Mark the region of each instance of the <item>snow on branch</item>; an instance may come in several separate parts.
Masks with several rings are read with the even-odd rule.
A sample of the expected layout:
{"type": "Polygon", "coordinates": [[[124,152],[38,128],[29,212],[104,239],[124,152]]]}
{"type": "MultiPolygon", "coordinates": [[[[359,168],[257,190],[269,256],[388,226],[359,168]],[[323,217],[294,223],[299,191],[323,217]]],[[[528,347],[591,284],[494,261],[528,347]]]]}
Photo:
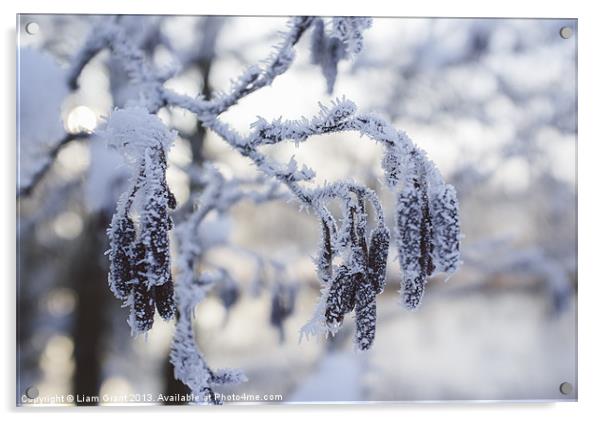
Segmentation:
{"type": "Polygon", "coordinates": [[[272,53],[269,58],[265,60],[265,66],[252,66],[234,83],[230,94],[218,94],[215,100],[211,102],[212,113],[218,114],[224,111],[234,104],[241,98],[263,87],[270,85],[276,77],[284,73],[288,70],[294,59],[295,53],[293,48],[297,43],[302,35],[311,25],[314,19],[313,17],[305,17],[301,16],[292,18],[287,22],[288,30],[280,33],[280,41],[275,45],[272,53]]]}
{"type": "Polygon", "coordinates": [[[180,380],[189,387],[196,404],[221,404],[221,401],[212,389],[217,385],[236,384],[247,380],[244,374],[238,370],[231,369],[215,371],[209,368],[202,353],[198,348],[194,334],[193,319],[194,309],[197,304],[202,301],[211,287],[222,279],[222,272],[210,273],[206,272],[198,276],[184,276],[178,280],[176,288],[176,299],[178,303],[178,316],[176,324],[176,331],[171,345],[170,360],[174,368],[175,378],[180,380]]]}
{"type": "MultiPolygon", "coordinates": [[[[391,189],[400,189],[398,196],[396,237],[403,275],[402,288],[402,300],[407,308],[414,309],[420,304],[428,277],[434,273],[436,261],[438,271],[453,273],[459,267],[459,230],[457,201],[453,189],[447,186],[437,168],[403,131],[397,131],[380,117],[370,114],[359,114],[351,100],[334,100],[330,108],[322,106],[319,114],[311,119],[277,120],[270,123],[261,118],[253,124],[249,135],[242,136],[216,117],[199,116],[200,120],[234,148],[253,161],[259,170],[285,184],[303,207],[311,209],[332,234],[337,229],[325,205],[328,200],[337,199],[348,202],[350,193],[358,194],[359,204],[347,209],[347,221],[355,221],[357,209],[363,209],[362,200],[368,199],[375,209],[381,231],[380,235],[372,234],[376,245],[388,245],[389,235],[385,226],[382,207],[376,193],[354,182],[332,183],[320,188],[303,187],[299,182],[312,180],[315,171],[304,167],[300,172],[293,158],[287,165],[275,163],[258,150],[259,146],[269,145],[288,140],[299,143],[314,135],[336,132],[356,131],[384,145],[386,151],[383,159],[384,181],[391,189]]],[[[361,311],[355,315],[365,318],[364,323],[358,322],[356,342],[360,349],[369,349],[375,336],[369,327],[375,317],[370,291],[363,287],[367,281],[357,273],[368,273],[367,265],[369,252],[364,232],[358,234],[347,228],[339,231],[332,250],[331,258],[337,255],[347,256],[347,262],[336,269],[324,261],[324,243],[317,258],[318,277],[323,280],[328,272],[332,277],[323,289],[314,317],[302,330],[302,337],[310,334],[336,332],[345,314],[354,309],[356,299],[361,299],[361,311]],[[352,235],[359,240],[358,244],[343,239],[352,235]],[[361,293],[361,297],[349,298],[361,293]]],[[[379,281],[373,282],[374,296],[384,288],[384,276],[380,270],[379,281]]],[[[374,261],[387,263],[382,250],[374,261]]],[[[366,216],[362,210],[358,216],[360,224],[366,216]]]]}
{"type": "MultiPolygon", "coordinates": [[[[213,210],[224,213],[241,200],[249,199],[257,204],[269,201],[283,199],[283,193],[278,189],[279,185],[267,183],[269,187],[262,191],[242,191],[246,184],[266,185],[266,181],[262,177],[255,180],[227,179],[214,167],[208,164],[202,168],[199,180],[204,189],[196,199],[196,209],[175,229],[179,255],[177,263],[178,281],[175,286],[175,300],[177,309],[176,332],[172,342],[170,359],[174,367],[175,376],[188,386],[195,397],[198,397],[197,403],[206,403],[217,404],[221,403],[213,389],[216,385],[234,384],[246,381],[244,374],[237,370],[223,370],[215,372],[209,368],[195,341],[192,317],[195,306],[201,302],[211,287],[215,285],[224,304],[228,309],[238,298],[238,287],[226,269],[220,268],[211,272],[204,271],[199,275],[197,264],[208,248],[208,244],[201,229],[203,220],[213,210]]],[[[281,328],[282,321],[292,310],[292,296],[280,297],[285,292],[279,292],[278,307],[273,312],[272,323],[281,328]]]]}
{"type": "Polygon", "coordinates": [[[17,197],[26,196],[31,193],[42,178],[50,169],[61,148],[74,140],[87,138],[88,133],[66,133],[60,118],[61,106],[69,92],[65,79],[65,72],[51,55],[29,47],[19,49],[17,56],[18,60],[17,97],[18,138],[17,159],[18,170],[17,175],[17,197]]]}
{"type": "MultiPolygon", "coordinates": [[[[288,162],[276,162],[260,149],[286,140],[299,144],[313,136],[354,131],[383,145],[385,150],[382,162],[385,183],[396,196],[394,239],[402,271],[402,302],[412,310],[420,304],[428,278],[436,271],[453,272],[459,267],[459,243],[458,204],[454,188],[446,184],[436,167],[408,136],[377,115],[361,113],[353,102],[343,97],[326,106],[321,104],[315,117],[268,121],[260,117],[250,125],[248,135],[239,134],[219,116],[246,96],[271,83],[290,68],[295,58],[295,46],[306,31],[313,26],[312,59],[322,67],[330,93],[333,89],[338,61],[356,56],[363,47],[363,32],[372,24],[369,18],[342,17],[332,18],[295,17],[291,19],[269,57],[249,67],[235,80],[228,91],[215,93],[212,98],[195,98],[175,93],[162,86],[174,69],[156,70],[139,47],[131,43],[118,23],[110,20],[101,30],[93,33],[75,59],[70,73],[72,82],[96,52],[106,47],[119,60],[133,82],[143,87],[140,97],[124,109],[115,111],[109,119],[102,135],[123,154],[135,173],[120,201],[108,234],[111,241],[109,283],[114,294],[131,307],[131,325],[134,333],[149,331],[152,326],[155,309],[167,320],[177,313],[176,330],[171,355],[176,377],[183,381],[203,401],[216,403],[213,386],[242,381],[244,377],[236,371],[212,372],[196,345],[192,324],[193,310],[214,283],[227,283],[228,269],[199,273],[197,265],[206,245],[201,242],[200,224],[211,211],[225,212],[238,201],[249,197],[257,203],[267,200],[281,200],[284,196],[278,187],[285,187],[304,209],[311,210],[318,219],[322,233],[316,263],[316,271],[321,284],[321,294],[313,317],[301,331],[301,336],[335,334],[349,313],[355,312],[355,342],[358,349],[368,351],[376,338],[376,296],[384,291],[391,234],[385,223],[385,211],[376,192],[352,180],[336,181],[317,187],[311,185],[316,173],[291,157],[288,162]],[[166,154],[174,136],[154,115],[161,107],[180,107],[193,113],[204,128],[210,129],[242,156],[249,158],[261,174],[261,182],[273,186],[262,192],[242,192],[239,180],[227,180],[211,165],[204,167],[200,184],[202,189],[195,208],[176,228],[178,256],[175,289],[171,278],[168,232],[172,226],[169,210],[176,206],[165,180],[166,154]],[[341,206],[343,217],[337,222],[327,207],[334,201],[341,206]],[[374,210],[374,227],[368,231],[367,201],[374,210]]],[[[290,311],[284,290],[274,290],[273,323],[276,327],[290,311]]]]}
{"type": "Polygon", "coordinates": [[[321,113],[309,120],[305,118],[298,120],[289,120],[283,121],[280,119],[268,123],[265,119],[260,118],[250,126],[254,130],[249,137],[248,143],[252,145],[259,145],[274,144],[286,139],[294,141],[296,145],[314,135],[343,131],[349,127],[349,118],[355,113],[357,108],[354,103],[344,98],[334,100],[329,108],[319,103],[321,113]]]}

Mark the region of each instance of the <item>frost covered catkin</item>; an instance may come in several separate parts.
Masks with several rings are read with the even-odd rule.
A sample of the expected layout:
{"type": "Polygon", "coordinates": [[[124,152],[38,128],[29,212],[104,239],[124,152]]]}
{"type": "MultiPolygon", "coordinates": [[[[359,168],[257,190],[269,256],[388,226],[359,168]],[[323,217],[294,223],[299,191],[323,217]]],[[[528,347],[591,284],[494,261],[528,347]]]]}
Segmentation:
{"type": "Polygon", "coordinates": [[[161,285],[153,287],[155,292],[156,307],[159,314],[163,319],[168,320],[172,319],[175,315],[175,311],[174,288],[173,281],[170,279],[169,281],[161,285]]]}
{"type": "Polygon", "coordinates": [[[120,218],[116,213],[111,224],[115,229],[109,232],[111,248],[109,255],[110,266],[109,277],[109,287],[113,294],[119,299],[123,300],[127,299],[131,290],[131,283],[133,276],[132,260],[133,246],[136,235],[135,227],[133,221],[126,215],[120,218]]]}
{"type": "Polygon", "coordinates": [[[154,292],[153,288],[149,288],[146,277],[147,271],[147,263],[144,257],[146,251],[144,246],[141,242],[137,242],[135,249],[133,269],[134,277],[132,280],[132,287],[130,319],[129,322],[131,327],[134,332],[146,332],[152,328],[154,321],[155,307],[154,292]]]}
{"type": "Polygon", "coordinates": [[[344,318],[344,315],[352,311],[355,305],[355,293],[358,274],[351,275],[350,270],[347,266],[341,265],[337,270],[330,286],[326,306],[326,322],[329,327],[336,330],[341,324],[344,318]]]}
{"type": "Polygon", "coordinates": [[[373,230],[371,234],[368,257],[368,277],[374,288],[379,295],[384,290],[386,278],[386,270],[390,237],[389,229],[384,225],[373,230]]]}
{"type": "Polygon", "coordinates": [[[429,276],[436,272],[454,273],[460,265],[460,234],[458,206],[455,189],[450,185],[441,184],[433,195],[429,195],[426,185],[415,180],[398,195],[398,243],[401,266],[404,276],[402,299],[404,305],[410,309],[415,309],[420,305],[427,281],[429,276]]]}
{"type": "Polygon", "coordinates": [[[317,270],[319,278],[325,283],[329,282],[332,276],[332,265],[333,253],[332,238],[329,226],[325,220],[322,220],[322,234],[320,248],[316,261],[317,270]]]}
{"type": "Polygon", "coordinates": [[[152,329],[155,309],[163,319],[171,319],[175,314],[174,288],[171,274],[169,232],[173,225],[169,211],[176,207],[175,199],[166,182],[166,152],[176,134],[169,131],[157,117],[139,106],[114,111],[99,135],[120,151],[137,176],[131,178],[129,187],[120,200],[108,232],[110,241],[109,259],[110,263],[109,284],[114,295],[130,307],[129,323],[134,334],[152,329]],[[140,215],[137,229],[130,216],[132,209],[140,215]]]}
{"type": "Polygon", "coordinates": [[[432,273],[434,268],[431,260],[432,242],[432,229],[428,199],[428,195],[424,188],[416,180],[408,186],[398,196],[397,220],[399,253],[401,265],[404,275],[403,291],[402,295],[404,305],[409,309],[416,309],[421,302],[428,276],[432,273]]]}
{"type": "Polygon", "coordinates": [[[450,273],[456,271],[460,264],[460,234],[458,205],[455,188],[450,185],[446,185],[435,197],[432,202],[433,216],[433,239],[434,243],[433,256],[433,261],[436,271],[450,273]]]}
{"type": "MultiPolygon", "coordinates": [[[[264,146],[292,140],[297,145],[316,135],[354,131],[386,147],[382,163],[385,184],[398,195],[396,214],[397,231],[396,238],[404,277],[403,294],[405,306],[415,308],[419,305],[427,279],[435,270],[453,272],[459,267],[459,236],[457,201],[452,186],[446,186],[436,167],[403,131],[398,131],[382,118],[371,113],[359,113],[355,104],[347,99],[335,100],[329,107],[320,105],[321,112],[312,118],[268,121],[260,116],[248,135],[242,135],[219,117],[244,97],[270,84],[289,69],[295,58],[295,47],[305,31],[313,26],[312,61],[321,67],[330,93],[334,90],[339,61],[354,58],[363,48],[365,31],[371,24],[371,19],[359,17],[338,17],[330,18],[297,17],[290,20],[288,29],[269,58],[248,68],[233,84],[231,89],[212,98],[194,98],[171,91],[163,84],[169,76],[159,72],[145,60],[145,55],[115,23],[94,33],[75,61],[70,79],[74,82],[87,61],[102,48],[107,46],[133,80],[143,82],[145,89],[136,106],[113,111],[101,135],[119,150],[138,177],[132,179],[120,201],[109,232],[111,241],[109,282],[115,295],[131,308],[130,323],[135,334],[151,328],[155,309],[164,319],[174,317],[174,286],[170,271],[169,234],[173,224],[168,211],[175,208],[175,199],[167,185],[165,156],[175,136],[154,114],[162,107],[180,107],[193,113],[204,127],[211,130],[241,155],[251,159],[259,171],[288,188],[304,209],[311,209],[323,223],[321,248],[316,259],[316,268],[323,287],[314,317],[302,330],[308,335],[336,331],[347,313],[356,310],[356,343],[359,349],[368,349],[375,339],[376,296],[384,290],[390,236],[380,201],[374,191],[355,181],[328,183],[319,188],[309,187],[316,174],[310,167],[299,168],[293,157],[286,166],[262,152],[264,146]],[[348,208],[340,227],[328,211],[326,201],[340,201],[348,208]],[[366,239],[367,219],[364,202],[372,205],[377,226],[366,239]]],[[[179,316],[172,357],[176,375],[195,393],[216,400],[211,385],[222,383],[206,365],[195,344],[191,317],[192,309],[198,302],[194,294],[204,295],[204,287],[194,290],[193,264],[186,263],[176,287],[179,316]]],[[[227,307],[238,299],[238,290],[230,289],[221,290],[222,300],[227,307]]],[[[274,321],[287,313],[276,300],[274,321]]],[[[197,257],[198,251],[190,249],[190,257],[197,257]]]]}
{"type": "Polygon", "coordinates": [[[365,351],[371,347],[375,339],[376,323],[376,291],[372,283],[368,282],[362,282],[357,286],[355,298],[355,311],[356,331],[355,338],[358,349],[365,351]]]}
{"type": "Polygon", "coordinates": [[[170,193],[165,182],[166,163],[164,152],[158,148],[152,148],[146,152],[145,161],[145,189],[144,194],[146,198],[141,216],[140,227],[140,237],[145,249],[145,259],[147,263],[147,281],[149,286],[159,286],[171,281],[169,241],[170,217],[168,213],[170,193]]]}
{"type": "Polygon", "coordinates": [[[389,241],[389,231],[384,225],[380,225],[372,231],[369,248],[366,236],[367,217],[363,200],[361,197],[356,205],[352,205],[348,202],[346,208],[346,214],[341,234],[342,238],[336,243],[340,254],[346,256],[346,262],[338,267],[328,289],[325,310],[325,322],[332,334],[341,327],[345,314],[355,311],[355,342],[358,350],[368,350],[374,342],[376,325],[376,297],[384,288],[389,241]]]}

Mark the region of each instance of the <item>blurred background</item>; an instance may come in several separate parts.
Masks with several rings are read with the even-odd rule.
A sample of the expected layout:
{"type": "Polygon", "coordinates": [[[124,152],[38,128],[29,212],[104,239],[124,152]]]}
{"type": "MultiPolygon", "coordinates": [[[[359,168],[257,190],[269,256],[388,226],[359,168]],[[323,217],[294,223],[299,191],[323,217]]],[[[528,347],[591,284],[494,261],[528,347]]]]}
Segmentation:
{"type": "MultiPolygon", "coordinates": [[[[224,120],[244,134],[257,118],[297,118],[317,114],[319,104],[344,95],[356,103],[361,111],[375,111],[403,130],[427,153],[458,192],[463,233],[461,270],[449,279],[431,278],[422,307],[410,313],[399,305],[400,269],[391,249],[386,290],[379,298],[376,340],[371,352],[354,351],[352,320],[348,320],[334,339],[299,340],[299,330],[311,316],[320,291],[312,260],[318,246],[319,225],[292,202],[238,203],[225,215],[212,215],[201,231],[211,240],[202,264],[227,268],[231,282],[217,289],[196,308],[196,338],[211,367],[242,368],[250,381],[218,392],[245,394],[280,394],[287,402],[364,402],[430,400],[502,400],[575,399],[577,395],[576,326],[577,258],[576,176],[577,20],[376,18],[365,33],[364,50],[352,61],[341,61],[333,95],[328,95],[320,67],[311,63],[308,32],[298,44],[295,64],[271,85],[252,94],[224,114],[224,120]],[[289,317],[275,315],[274,298],[283,284],[294,292],[294,308],[289,317]],[[563,381],[574,385],[568,396],[559,391],[563,381]],[[573,30],[570,39],[559,36],[562,26],[573,30]]],[[[182,384],[174,380],[167,353],[175,325],[158,320],[148,336],[132,338],[126,320],[129,312],[109,293],[106,229],[129,173],[121,158],[92,133],[114,107],[121,107],[144,87],[128,81],[119,64],[104,50],[84,68],[75,91],[67,86],[67,66],[90,32],[106,16],[20,15],[18,33],[18,280],[17,396],[34,384],[42,397],[73,393],[92,395],[187,393],[182,384]]],[[[246,67],[268,57],[288,19],[277,17],[120,16],[118,22],[159,68],[177,62],[182,70],[165,85],[194,97],[225,89],[246,67]]],[[[283,163],[292,157],[317,171],[317,182],[352,178],[373,188],[383,200],[390,228],[394,226],[392,194],[380,183],[382,147],[353,133],[318,136],[297,147],[291,143],[268,147],[264,152],[283,163]]],[[[226,177],[257,177],[256,169],[212,133],[205,131],[188,111],[161,108],[158,116],[179,134],[169,155],[168,182],[178,201],[175,222],[185,214],[197,189],[190,168],[212,161],[226,177]]]]}

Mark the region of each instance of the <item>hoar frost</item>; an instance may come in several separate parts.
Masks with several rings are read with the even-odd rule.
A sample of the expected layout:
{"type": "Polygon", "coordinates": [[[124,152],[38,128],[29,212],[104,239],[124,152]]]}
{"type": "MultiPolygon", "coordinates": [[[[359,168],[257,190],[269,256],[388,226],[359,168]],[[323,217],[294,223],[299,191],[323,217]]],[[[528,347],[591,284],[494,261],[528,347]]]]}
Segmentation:
{"type": "Polygon", "coordinates": [[[129,323],[134,334],[149,331],[153,326],[155,310],[167,321],[175,316],[174,292],[170,261],[169,232],[173,225],[170,214],[177,204],[166,182],[166,154],[175,136],[174,132],[168,130],[158,118],[141,107],[132,107],[114,111],[98,134],[121,153],[133,171],[128,188],[121,197],[108,232],[110,243],[109,258],[110,262],[109,285],[115,296],[130,307],[129,323]],[[134,224],[132,215],[137,215],[138,223],[134,224]]]}
{"type": "MultiPolygon", "coordinates": [[[[109,230],[110,289],[130,310],[130,323],[133,333],[145,332],[152,328],[155,310],[164,319],[177,318],[170,356],[175,375],[206,402],[220,403],[213,391],[213,386],[243,382],[245,377],[237,370],[211,371],[195,342],[192,318],[194,309],[213,284],[226,307],[235,305],[240,292],[225,268],[200,275],[196,264],[204,252],[198,229],[206,215],[213,210],[223,212],[246,195],[228,190],[229,182],[212,166],[204,167],[201,183],[203,187],[196,208],[175,228],[178,247],[178,281],[174,284],[171,275],[169,232],[173,225],[170,214],[176,204],[165,178],[167,152],[175,136],[154,114],[162,107],[178,107],[193,113],[204,128],[211,130],[235,151],[252,162],[265,179],[287,189],[303,210],[313,211],[320,225],[321,235],[319,249],[315,261],[321,292],[313,317],[301,330],[302,335],[335,334],[350,312],[355,314],[355,343],[358,350],[367,351],[374,343],[376,332],[376,298],[385,288],[391,234],[380,199],[374,190],[351,180],[331,182],[319,187],[310,186],[316,175],[314,169],[299,165],[293,157],[286,163],[276,162],[262,147],[288,141],[298,144],[316,135],[354,131],[383,145],[385,152],[382,162],[385,184],[396,196],[394,238],[402,273],[402,301],[410,310],[419,306],[429,276],[436,272],[454,273],[460,265],[458,203],[453,187],[446,185],[436,167],[403,131],[397,130],[378,115],[360,113],[357,106],[347,98],[336,99],[329,105],[319,104],[319,112],[312,118],[280,119],[269,122],[259,116],[246,135],[240,134],[219,117],[244,97],[270,84],[289,69],[296,57],[295,47],[305,31],[311,31],[311,61],[320,66],[326,79],[328,93],[333,91],[340,60],[354,58],[364,47],[364,32],[372,23],[371,19],[359,17],[296,17],[289,20],[287,31],[282,33],[270,56],[256,65],[251,65],[236,79],[228,91],[215,93],[211,98],[194,98],[171,91],[164,83],[170,76],[170,72],[158,71],[115,20],[109,20],[94,31],[75,58],[68,79],[74,87],[82,68],[100,50],[107,48],[122,66],[132,81],[143,86],[142,95],[127,108],[114,111],[99,134],[121,153],[131,169],[132,175],[127,188],[120,199],[109,230]],[[329,212],[330,201],[341,205],[343,217],[339,221],[329,212]]],[[[282,323],[293,311],[295,292],[283,282],[273,288],[270,321],[282,334],[282,323]]],[[[274,188],[263,194],[248,195],[256,202],[283,198],[274,188]]]]}

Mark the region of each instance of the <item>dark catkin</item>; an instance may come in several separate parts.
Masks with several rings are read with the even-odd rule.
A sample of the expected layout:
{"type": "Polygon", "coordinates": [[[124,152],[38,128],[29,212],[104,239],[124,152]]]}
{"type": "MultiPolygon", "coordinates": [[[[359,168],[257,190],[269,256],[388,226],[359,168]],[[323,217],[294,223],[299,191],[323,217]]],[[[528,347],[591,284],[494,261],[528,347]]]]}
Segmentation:
{"type": "Polygon", "coordinates": [[[352,270],[353,274],[351,278],[354,286],[354,292],[362,285],[368,282],[368,247],[366,239],[366,224],[367,218],[363,201],[360,199],[357,208],[353,207],[351,209],[352,219],[350,220],[354,223],[350,226],[351,250],[348,259],[348,265],[352,270]]]}
{"type": "Polygon", "coordinates": [[[318,271],[318,275],[322,282],[326,283],[329,282],[332,276],[332,266],[333,252],[331,232],[327,222],[322,218],[322,233],[320,249],[319,250],[316,263],[318,271]]]}
{"type": "Polygon", "coordinates": [[[134,248],[134,264],[132,267],[132,282],[131,305],[131,317],[132,329],[137,332],[145,332],[151,329],[153,325],[155,309],[154,290],[148,286],[147,270],[147,266],[145,258],[145,247],[141,242],[137,242],[134,248]]]}
{"type": "Polygon", "coordinates": [[[361,282],[356,289],[356,300],[355,310],[356,332],[355,337],[356,345],[359,349],[364,351],[369,349],[372,345],[375,339],[376,321],[376,291],[371,282],[361,282]]]}
{"type": "Polygon", "coordinates": [[[332,328],[338,328],[342,323],[345,314],[351,312],[355,305],[355,293],[357,277],[358,274],[351,274],[349,268],[342,264],[337,270],[329,290],[327,298],[325,315],[327,325],[332,328]]]}
{"type": "Polygon", "coordinates": [[[366,216],[363,210],[363,206],[355,207],[353,206],[349,208],[349,215],[348,234],[350,250],[348,265],[353,272],[359,272],[366,275],[368,258],[368,249],[365,237],[365,230],[366,216]]]}
{"type": "MultiPolygon", "coordinates": [[[[366,216],[362,200],[358,206],[349,206],[344,226],[344,244],[348,249],[347,262],[338,268],[329,289],[326,305],[326,322],[329,327],[335,329],[339,327],[343,321],[345,315],[355,309],[358,288],[365,288],[365,284],[370,284],[367,274],[368,270],[368,248],[365,235],[366,216]]],[[[367,334],[367,325],[371,322],[367,319],[357,322],[362,324],[362,335],[367,334]]],[[[365,313],[369,319],[371,311],[362,309],[356,313],[356,317],[363,318],[365,313]]],[[[370,285],[374,296],[374,287],[370,285]]]]}
{"type": "Polygon", "coordinates": [[[159,286],[154,286],[155,300],[157,311],[161,317],[165,320],[171,320],[175,315],[176,309],[174,297],[174,285],[172,280],[170,280],[159,286]]]}
{"type": "Polygon", "coordinates": [[[155,309],[154,294],[154,290],[149,288],[147,278],[147,266],[144,258],[145,252],[144,246],[141,242],[137,242],[134,249],[132,272],[131,312],[131,319],[132,329],[137,332],[145,332],[151,329],[153,325],[155,309]]]}
{"type": "Polygon", "coordinates": [[[420,230],[422,215],[418,193],[414,188],[406,188],[400,194],[398,198],[397,222],[400,263],[403,274],[402,295],[403,304],[408,308],[415,308],[420,301],[422,294],[421,282],[414,282],[414,277],[420,276],[420,267],[419,263],[420,255],[420,230]]]}
{"type": "Polygon", "coordinates": [[[433,272],[434,267],[431,255],[433,249],[432,232],[432,225],[427,190],[415,179],[413,184],[402,191],[398,198],[398,206],[397,225],[399,232],[399,251],[401,264],[404,275],[404,282],[402,295],[404,305],[409,309],[416,309],[421,302],[428,276],[433,272]]]}
{"type": "Polygon", "coordinates": [[[112,224],[116,225],[109,232],[110,249],[109,256],[110,267],[109,272],[109,285],[110,289],[117,299],[123,300],[127,299],[131,290],[132,270],[132,249],[136,235],[136,230],[133,222],[126,214],[119,218],[115,215],[112,224]]]}
{"type": "Polygon", "coordinates": [[[434,245],[432,253],[432,257],[437,271],[450,273],[456,271],[460,264],[460,233],[458,203],[454,187],[450,185],[446,185],[443,190],[438,193],[433,200],[433,241],[434,245]]]}
{"type": "Polygon", "coordinates": [[[166,184],[166,164],[164,152],[160,149],[152,153],[153,162],[147,163],[145,168],[146,186],[146,198],[141,217],[140,238],[146,249],[145,256],[148,263],[148,278],[150,285],[161,285],[171,279],[170,266],[169,234],[170,224],[168,212],[169,196],[169,191],[166,184]]]}
{"type": "Polygon", "coordinates": [[[419,261],[421,270],[426,276],[430,276],[435,269],[432,258],[432,254],[434,246],[433,243],[433,229],[429,204],[429,199],[426,191],[427,190],[419,187],[421,195],[421,200],[422,218],[420,228],[420,257],[419,261]]]}
{"type": "Polygon", "coordinates": [[[108,253],[109,261],[109,275],[108,273],[109,288],[116,298],[126,302],[129,297],[132,289],[132,285],[136,277],[134,272],[136,247],[136,228],[133,221],[129,216],[129,212],[136,194],[139,188],[139,184],[144,177],[144,164],[142,164],[133,187],[128,196],[120,199],[124,201],[118,208],[113,216],[111,224],[107,231],[109,239],[109,249],[108,253]]]}
{"type": "Polygon", "coordinates": [[[390,239],[390,233],[388,228],[384,225],[374,229],[371,234],[368,258],[367,277],[372,284],[377,294],[379,294],[384,290],[386,279],[386,274],[387,262],[390,239]]]}
{"type": "Polygon", "coordinates": [[[146,286],[139,282],[132,285],[132,297],[133,301],[132,308],[132,313],[134,326],[133,327],[136,332],[145,332],[150,330],[153,326],[155,309],[155,305],[152,290],[149,290],[146,286]]]}
{"type": "Polygon", "coordinates": [[[361,249],[366,260],[368,255],[368,246],[366,236],[367,214],[365,210],[365,205],[364,200],[358,200],[357,214],[356,235],[357,240],[357,244],[361,249]]]}
{"type": "Polygon", "coordinates": [[[115,296],[131,307],[131,325],[134,333],[144,332],[151,328],[155,307],[162,318],[168,320],[174,317],[175,311],[174,289],[171,272],[169,242],[169,232],[174,226],[168,209],[174,209],[176,205],[175,197],[169,189],[166,180],[167,161],[162,146],[154,146],[146,149],[144,158],[138,162],[138,172],[128,196],[124,198],[123,208],[118,208],[108,232],[110,243],[109,258],[110,262],[109,279],[110,287],[115,296]],[[137,228],[129,216],[130,208],[141,198],[140,218],[137,228]]]}

